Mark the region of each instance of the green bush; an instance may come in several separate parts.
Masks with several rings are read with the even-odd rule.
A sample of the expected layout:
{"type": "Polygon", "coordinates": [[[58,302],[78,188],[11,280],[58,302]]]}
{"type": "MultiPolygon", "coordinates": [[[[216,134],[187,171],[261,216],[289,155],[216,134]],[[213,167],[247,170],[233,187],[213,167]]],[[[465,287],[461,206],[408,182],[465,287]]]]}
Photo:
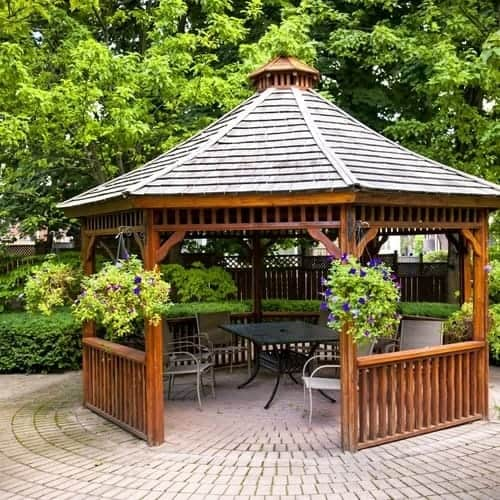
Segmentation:
{"type": "Polygon", "coordinates": [[[436,251],[431,251],[423,255],[423,262],[429,263],[434,262],[447,262],[448,258],[448,252],[444,250],[434,250],[436,251]]]}
{"type": "Polygon", "coordinates": [[[229,302],[205,302],[187,303],[173,304],[169,309],[166,315],[169,318],[194,316],[198,313],[225,312],[237,313],[250,312],[251,310],[251,305],[249,301],[235,302],[229,302]]]}
{"type": "Polygon", "coordinates": [[[51,372],[72,369],[78,369],[81,365],[81,334],[80,327],[68,311],[54,313],[51,317],[40,314],[33,314],[25,312],[13,312],[0,314],[0,373],[21,372],[51,372]]]}
{"type": "Polygon", "coordinates": [[[500,361],[500,304],[496,304],[489,307],[490,321],[490,329],[488,335],[488,339],[491,358],[498,362],[500,361]]]}
{"type": "Polygon", "coordinates": [[[194,262],[192,267],[187,269],[178,264],[169,264],[161,266],[161,271],[165,280],[172,285],[177,296],[176,298],[178,302],[186,303],[191,302],[217,302],[226,300],[237,293],[237,288],[230,274],[221,267],[215,266],[207,268],[200,262],[194,262]]]}
{"type": "Polygon", "coordinates": [[[320,306],[321,301],[317,300],[295,300],[273,299],[267,299],[262,302],[263,311],[274,312],[319,312],[320,306]]]}
{"type": "Polygon", "coordinates": [[[500,260],[493,260],[490,262],[491,268],[488,278],[489,286],[489,299],[492,304],[500,304],[500,260]]]}

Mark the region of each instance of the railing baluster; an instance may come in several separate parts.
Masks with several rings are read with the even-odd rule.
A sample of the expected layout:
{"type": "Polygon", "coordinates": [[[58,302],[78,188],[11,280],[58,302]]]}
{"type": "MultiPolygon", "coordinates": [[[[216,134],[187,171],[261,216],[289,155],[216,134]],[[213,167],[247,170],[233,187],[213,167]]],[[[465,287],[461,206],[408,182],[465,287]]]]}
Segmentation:
{"type": "Polygon", "coordinates": [[[359,394],[359,437],[358,448],[363,448],[446,427],[476,420],[481,417],[478,413],[479,403],[477,392],[477,371],[479,367],[479,356],[484,355],[485,343],[479,340],[460,343],[418,350],[362,357],[357,359],[359,394]]]}

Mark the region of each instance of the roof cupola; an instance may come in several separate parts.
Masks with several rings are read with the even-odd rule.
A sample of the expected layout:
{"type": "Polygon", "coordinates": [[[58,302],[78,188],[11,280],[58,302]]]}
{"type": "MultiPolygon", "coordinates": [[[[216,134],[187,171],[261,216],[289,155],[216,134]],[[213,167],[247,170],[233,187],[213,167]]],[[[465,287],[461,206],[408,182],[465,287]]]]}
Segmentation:
{"type": "Polygon", "coordinates": [[[279,88],[285,88],[296,87],[304,89],[313,88],[319,80],[320,74],[317,70],[307,65],[301,61],[291,56],[279,56],[274,59],[250,74],[249,77],[258,91],[262,91],[270,87],[279,88]]]}

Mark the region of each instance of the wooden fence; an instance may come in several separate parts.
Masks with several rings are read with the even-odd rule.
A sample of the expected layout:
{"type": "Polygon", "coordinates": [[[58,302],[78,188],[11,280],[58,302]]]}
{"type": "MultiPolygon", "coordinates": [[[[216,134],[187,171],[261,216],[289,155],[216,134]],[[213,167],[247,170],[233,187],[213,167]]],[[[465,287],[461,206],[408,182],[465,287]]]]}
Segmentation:
{"type": "Polygon", "coordinates": [[[358,447],[360,449],[389,442],[480,419],[482,414],[481,402],[483,397],[480,388],[481,384],[478,378],[478,366],[486,348],[484,342],[470,341],[419,350],[410,350],[387,354],[361,357],[357,357],[358,387],[359,394],[358,413],[359,420],[358,447]]]}
{"type": "MultiPolygon", "coordinates": [[[[321,279],[326,277],[329,261],[326,256],[277,255],[265,257],[262,299],[289,299],[320,300],[323,288],[321,279]]],[[[447,302],[447,278],[448,268],[447,263],[426,263],[422,262],[408,263],[397,263],[397,256],[392,254],[381,256],[386,263],[392,267],[401,279],[401,289],[402,301],[415,302],[419,301],[440,302],[447,302]]],[[[246,257],[230,256],[218,260],[207,254],[182,254],[183,264],[189,265],[196,261],[202,262],[205,266],[219,265],[230,273],[238,288],[237,296],[238,300],[247,300],[252,298],[252,271],[250,262],[246,257]]]]}
{"type": "Polygon", "coordinates": [[[145,362],[145,353],[141,351],[93,337],[83,339],[84,405],[90,409],[127,430],[142,439],[146,439],[145,362]]]}

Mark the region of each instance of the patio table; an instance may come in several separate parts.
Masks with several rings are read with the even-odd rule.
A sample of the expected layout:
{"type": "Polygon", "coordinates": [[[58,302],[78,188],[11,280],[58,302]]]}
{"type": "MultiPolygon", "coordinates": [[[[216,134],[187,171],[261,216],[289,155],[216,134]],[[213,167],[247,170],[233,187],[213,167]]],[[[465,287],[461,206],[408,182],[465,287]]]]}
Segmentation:
{"type": "MultiPolygon", "coordinates": [[[[255,351],[255,361],[250,378],[238,386],[238,390],[244,387],[256,378],[261,367],[266,368],[276,374],[276,382],[270,397],[264,408],[268,409],[276,394],[282,375],[287,373],[294,382],[298,383],[292,374],[302,370],[304,363],[314,352],[320,343],[330,343],[339,341],[338,334],[329,328],[300,321],[291,321],[287,322],[271,322],[240,324],[230,324],[220,325],[221,328],[233,334],[249,340],[253,343],[255,351]],[[285,347],[297,343],[309,343],[309,350],[307,355],[285,347]],[[263,346],[273,346],[270,350],[263,350],[263,346]]],[[[333,402],[336,401],[323,393],[323,395],[333,402]]]]}

